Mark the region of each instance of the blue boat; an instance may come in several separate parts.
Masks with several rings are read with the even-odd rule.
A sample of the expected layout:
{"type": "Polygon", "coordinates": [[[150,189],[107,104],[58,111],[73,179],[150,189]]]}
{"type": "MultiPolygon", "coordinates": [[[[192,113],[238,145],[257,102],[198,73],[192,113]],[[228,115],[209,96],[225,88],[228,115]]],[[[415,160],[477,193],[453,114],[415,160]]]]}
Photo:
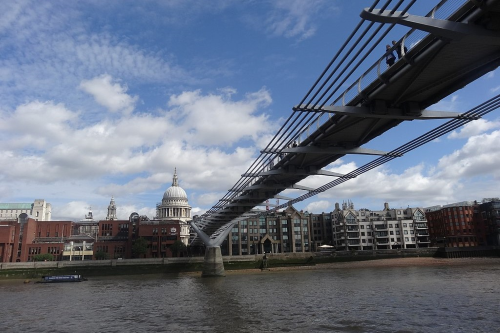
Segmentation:
{"type": "Polygon", "coordinates": [[[80,282],[88,280],[80,275],[56,275],[54,276],[42,276],[42,277],[41,281],[37,281],[37,283],[52,283],[71,282],[80,282]]]}

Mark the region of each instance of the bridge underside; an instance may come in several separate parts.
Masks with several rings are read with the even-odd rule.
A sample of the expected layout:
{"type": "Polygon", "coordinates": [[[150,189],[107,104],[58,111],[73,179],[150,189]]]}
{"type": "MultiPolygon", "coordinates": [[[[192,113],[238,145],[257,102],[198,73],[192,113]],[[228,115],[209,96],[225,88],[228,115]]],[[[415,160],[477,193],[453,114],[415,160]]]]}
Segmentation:
{"type": "MultiPolygon", "coordinates": [[[[308,128],[307,137],[297,140],[296,145],[289,142],[285,145],[262,150],[268,163],[258,171],[252,170],[241,176],[248,180],[235,187],[206,215],[196,222],[202,231],[213,238],[223,234],[227,236],[227,229],[240,219],[260,205],[274,206],[264,203],[271,198],[285,198],[279,196],[285,189],[296,188],[313,191],[295,184],[311,175],[322,175],[341,178],[347,176],[330,173],[322,169],[347,154],[384,155],[389,153],[367,149],[362,146],[404,121],[446,118],[460,118],[459,114],[426,111],[432,105],[485,74],[497,68],[500,63],[500,1],[469,1],[449,17],[447,21],[473,26],[472,30],[460,25],[453,34],[427,26],[429,34],[410,47],[405,55],[391,67],[380,72],[376,79],[365,85],[360,79],[357,95],[341,105],[333,104],[328,105],[304,104],[294,107],[294,113],[303,113],[305,117],[321,117],[308,128]],[[476,34],[488,36],[480,39],[476,34]]],[[[398,23],[406,25],[413,24],[405,21],[398,17],[398,23]]],[[[385,20],[384,15],[380,14],[372,19],[385,20]]]]}

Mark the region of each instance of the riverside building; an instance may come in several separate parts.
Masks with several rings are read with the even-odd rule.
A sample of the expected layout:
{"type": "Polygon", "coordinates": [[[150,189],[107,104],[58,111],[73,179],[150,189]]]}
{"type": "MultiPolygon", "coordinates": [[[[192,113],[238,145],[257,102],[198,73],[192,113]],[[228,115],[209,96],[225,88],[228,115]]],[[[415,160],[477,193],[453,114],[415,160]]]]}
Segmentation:
{"type": "Polygon", "coordinates": [[[311,238],[309,226],[310,224],[310,214],[298,211],[291,206],[281,212],[266,214],[266,213],[241,221],[235,225],[221,247],[222,255],[245,255],[271,253],[307,252],[311,251],[311,238]]]}
{"type": "Polygon", "coordinates": [[[442,206],[434,206],[426,208],[426,215],[429,222],[429,228],[433,246],[446,247],[465,247],[488,246],[496,246],[500,245],[500,199],[496,198],[488,198],[479,203],[476,201],[466,201],[454,203],[442,206]]]}
{"type": "Polygon", "coordinates": [[[42,199],[37,199],[32,203],[0,203],[0,220],[13,220],[17,219],[20,214],[24,213],[38,221],[51,221],[51,204],[42,199]]]}
{"type": "Polygon", "coordinates": [[[388,203],[384,203],[384,209],[380,211],[373,211],[366,209],[355,210],[352,202],[344,202],[340,208],[339,202],[335,204],[335,209],[332,213],[333,245],[339,250],[365,250],[413,248],[429,247],[430,243],[427,222],[423,208],[390,209],[388,203]]]}

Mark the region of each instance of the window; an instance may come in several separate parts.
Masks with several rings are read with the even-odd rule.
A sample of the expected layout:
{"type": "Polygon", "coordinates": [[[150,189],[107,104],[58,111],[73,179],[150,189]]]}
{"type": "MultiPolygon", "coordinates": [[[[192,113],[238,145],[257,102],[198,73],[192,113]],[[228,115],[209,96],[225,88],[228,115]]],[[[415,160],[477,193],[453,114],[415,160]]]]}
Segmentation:
{"type": "Polygon", "coordinates": [[[409,239],[410,238],[406,237],[404,238],[407,243],[409,240],[409,239]]]}
{"type": "Polygon", "coordinates": [[[391,224],[389,224],[389,228],[393,228],[393,225],[391,224]]]}
{"type": "Polygon", "coordinates": [[[407,223],[403,223],[403,228],[406,228],[407,227],[407,223]]]}
{"type": "Polygon", "coordinates": [[[407,235],[408,234],[408,230],[404,230],[404,234],[407,235]]]}

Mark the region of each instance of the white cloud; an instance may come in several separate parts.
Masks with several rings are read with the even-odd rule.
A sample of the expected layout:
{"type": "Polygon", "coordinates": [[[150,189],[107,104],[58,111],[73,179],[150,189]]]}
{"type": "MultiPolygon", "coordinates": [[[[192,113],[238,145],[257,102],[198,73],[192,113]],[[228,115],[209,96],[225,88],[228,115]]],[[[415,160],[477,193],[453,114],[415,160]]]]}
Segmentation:
{"type": "Polygon", "coordinates": [[[332,209],[332,207],[330,207],[330,202],[326,200],[319,200],[321,201],[317,201],[309,203],[305,208],[306,211],[314,213],[324,212],[331,211],[332,209]]]}
{"type": "MultiPolygon", "coordinates": [[[[94,220],[102,220],[106,218],[107,214],[107,205],[91,206],[87,201],[72,201],[61,205],[53,205],[52,212],[53,220],[70,220],[75,221],[84,220],[86,216],[91,210],[94,220]]],[[[131,204],[124,204],[118,201],[117,204],[117,218],[121,220],[127,220],[134,211],[140,215],[145,215],[150,218],[154,218],[156,214],[156,209],[149,207],[141,207],[131,204]]]]}
{"type": "Polygon", "coordinates": [[[456,151],[449,155],[443,157],[439,160],[438,167],[440,171],[439,176],[442,179],[452,179],[469,178],[477,176],[484,176],[491,175],[496,178],[500,178],[500,170],[497,168],[500,163],[500,148],[498,144],[500,137],[500,131],[496,130],[491,133],[474,136],[469,138],[467,142],[461,149],[456,151]]]}
{"type": "MultiPolygon", "coordinates": [[[[84,113],[71,111],[62,104],[35,102],[22,105],[10,113],[4,113],[0,119],[0,128],[4,134],[0,139],[3,149],[0,159],[0,177],[4,182],[3,193],[9,193],[8,187],[21,183],[46,184],[57,182],[68,185],[75,180],[91,180],[95,187],[89,190],[100,196],[108,197],[122,193],[134,195],[154,192],[170,186],[173,170],[177,167],[182,187],[189,190],[227,191],[240,177],[257,154],[254,140],[260,140],[262,136],[268,137],[277,125],[269,122],[262,110],[271,103],[270,93],[263,89],[249,94],[238,100],[234,98],[236,92],[230,88],[222,90],[222,95],[204,95],[199,91],[189,91],[173,96],[170,100],[174,108],[154,114],[123,114],[111,119],[105,118],[88,124],[82,120],[84,113]],[[225,145],[225,150],[218,147],[221,143],[225,145]]],[[[104,82],[104,87],[122,96],[127,96],[121,86],[111,87],[112,77],[98,79],[98,85],[104,82]]],[[[201,195],[198,198],[202,204],[213,203],[214,198],[201,195]]],[[[86,89],[95,82],[87,82],[86,89]]],[[[67,212],[62,211],[63,216],[69,216],[67,212]]]]}
{"type": "Polygon", "coordinates": [[[464,138],[468,138],[472,136],[478,135],[488,131],[492,129],[500,128],[500,121],[490,121],[483,119],[479,119],[474,121],[473,121],[460,128],[460,130],[451,132],[448,136],[448,138],[453,139],[464,138]]]}
{"type": "Polygon", "coordinates": [[[242,101],[233,101],[225,99],[226,95],[209,95],[203,96],[199,90],[186,92],[170,97],[169,106],[173,108],[170,112],[182,125],[178,129],[183,132],[189,142],[200,145],[227,145],[235,143],[244,138],[251,138],[256,141],[261,134],[269,132],[273,126],[265,114],[254,115],[261,108],[266,108],[272,101],[268,90],[262,89],[254,93],[247,94],[242,101]]]}
{"type": "Polygon", "coordinates": [[[105,107],[112,112],[122,112],[129,115],[133,110],[138,98],[137,96],[132,97],[126,94],[127,88],[126,86],[122,86],[118,83],[113,83],[110,75],[105,74],[90,80],[81,81],[80,88],[86,92],[92,95],[97,103],[105,107]]]}
{"type": "Polygon", "coordinates": [[[459,107],[462,103],[459,98],[459,95],[452,95],[450,99],[444,99],[430,107],[429,108],[430,110],[443,111],[458,112],[459,109],[460,111],[460,107],[459,107]]]}
{"type": "MultiPolygon", "coordinates": [[[[316,24],[318,16],[327,15],[330,17],[334,16],[338,8],[328,1],[320,0],[312,0],[308,1],[296,0],[277,0],[269,3],[272,7],[264,22],[264,27],[269,34],[279,37],[296,38],[300,41],[312,37],[316,32],[316,24]]],[[[255,27],[263,26],[261,17],[250,19],[255,27]]]]}

